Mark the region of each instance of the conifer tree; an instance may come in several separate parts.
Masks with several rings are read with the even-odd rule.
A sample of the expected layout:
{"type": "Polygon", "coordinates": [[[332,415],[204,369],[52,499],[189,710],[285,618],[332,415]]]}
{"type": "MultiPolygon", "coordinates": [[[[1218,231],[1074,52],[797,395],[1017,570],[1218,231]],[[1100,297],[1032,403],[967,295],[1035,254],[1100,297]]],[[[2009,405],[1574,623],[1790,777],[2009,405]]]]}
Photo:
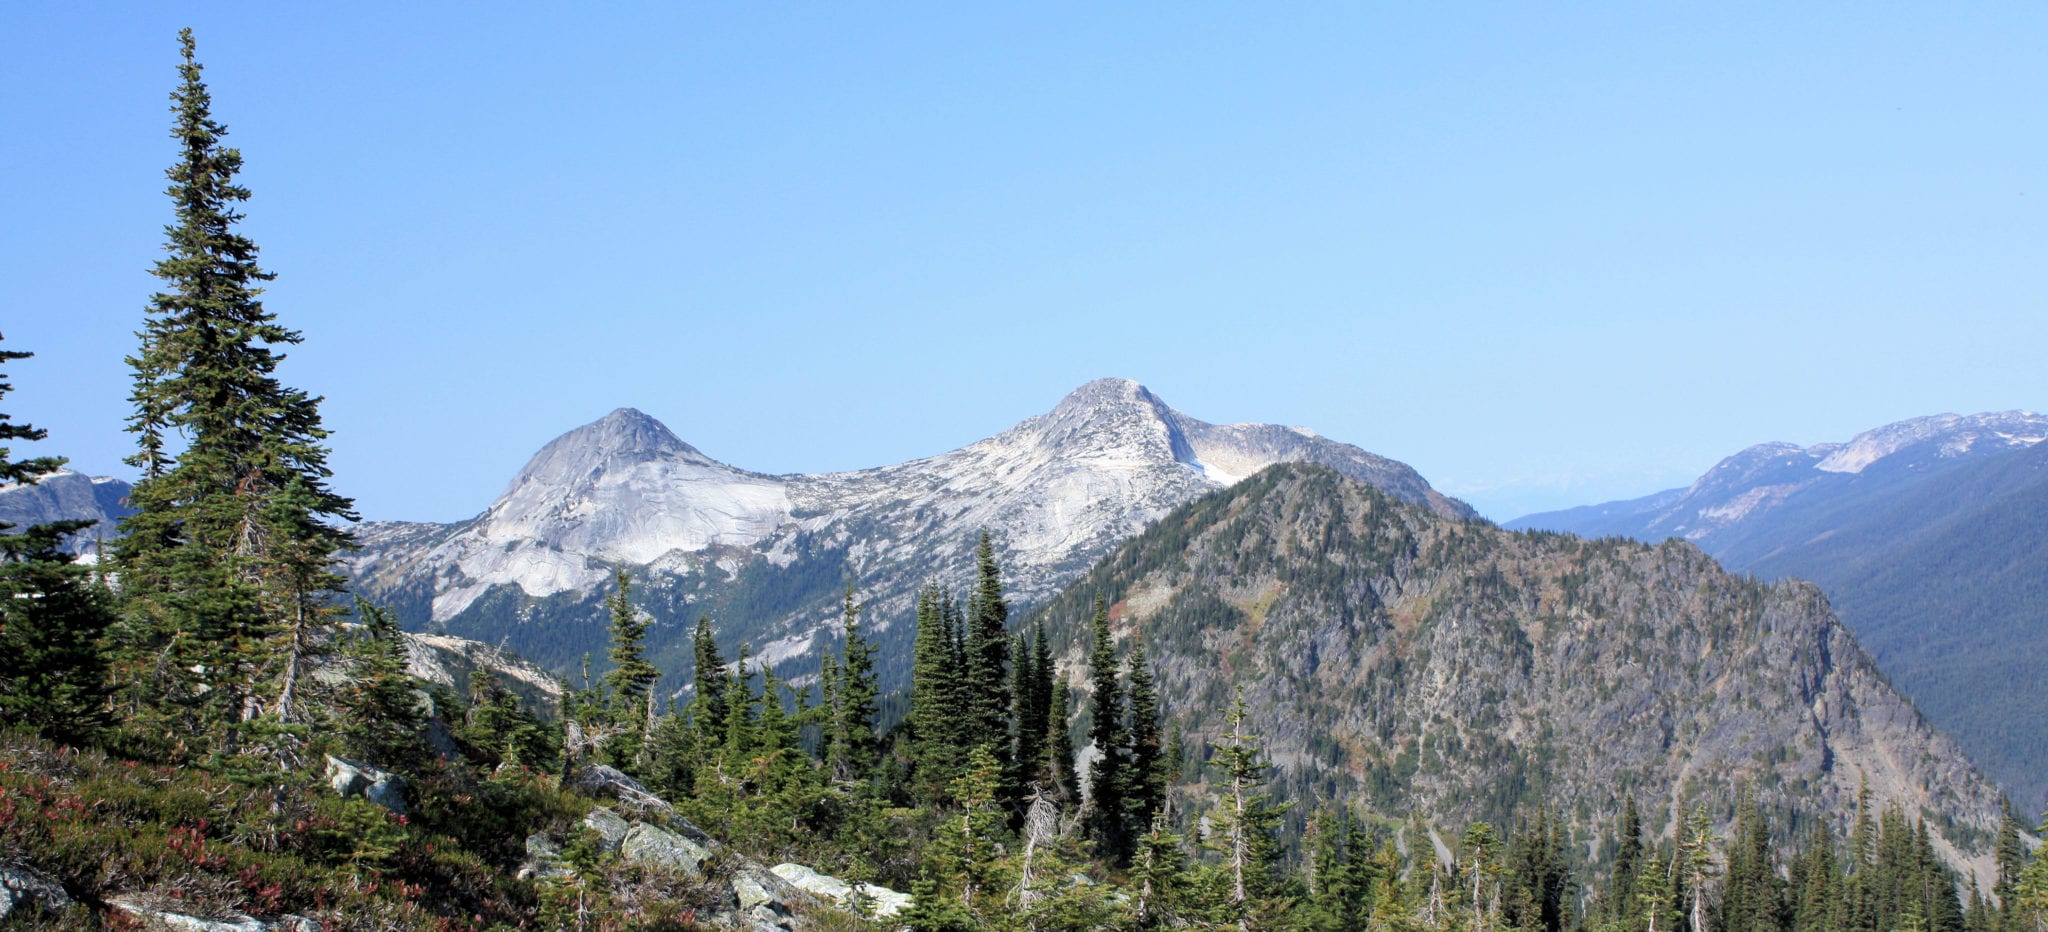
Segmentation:
{"type": "Polygon", "coordinates": [[[1011,654],[1014,659],[1010,681],[1011,713],[1010,758],[1014,771],[1007,782],[1020,798],[1029,799],[1029,787],[1036,780],[1038,767],[1043,757],[1043,744],[1046,738],[1045,723],[1034,714],[1033,704],[1038,674],[1033,664],[1036,658],[1024,632],[1019,632],[1012,641],[1011,654]]]}
{"type": "Polygon", "coordinates": [[[407,649],[394,616],[388,611],[358,599],[355,610],[363,625],[347,650],[350,666],[348,678],[340,688],[338,725],[349,753],[384,768],[415,769],[426,763],[425,722],[417,681],[406,672],[407,649]]]}
{"type": "Polygon", "coordinates": [[[1088,661],[1093,703],[1090,738],[1097,755],[1090,773],[1088,802],[1090,833],[1107,859],[1120,860],[1125,851],[1124,798],[1128,736],[1124,721],[1125,711],[1118,665],[1110,632],[1106,604],[1098,595],[1092,622],[1092,647],[1088,661]]]}
{"type": "Polygon", "coordinates": [[[1216,813],[1212,843],[1221,849],[1226,887],[1218,898],[1224,905],[1228,920],[1240,929],[1263,928],[1274,890],[1279,853],[1276,834],[1285,806],[1273,804],[1266,789],[1267,769],[1259,739],[1246,729],[1247,711],[1240,686],[1224,719],[1229,731],[1218,737],[1212,761],[1223,774],[1223,797],[1216,813]]]}
{"type": "MultiPolygon", "coordinates": [[[[105,694],[106,661],[98,640],[114,620],[103,591],[87,582],[84,571],[60,548],[64,537],[90,526],[91,522],[65,521],[42,524],[0,536],[0,720],[25,724],[59,740],[80,740],[93,735],[104,722],[100,707],[105,694]]],[[[64,459],[46,456],[15,460],[9,447],[0,445],[0,484],[31,484],[62,466],[64,459]]],[[[46,433],[29,424],[14,424],[9,414],[0,413],[0,443],[43,440],[46,433]]],[[[26,352],[0,351],[0,363],[32,357],[26,352]]],[[[13,389],[0,374],[0,398],[13,389]]],[[[15,531],[15,525],[0,521],[0,532],[15,531]]]]}
{"type": "Polygon", "coordinates": [[[609,659],[613,667],[603,677],[608,715],[618,734],[607,747],[608,757],[614,765],[631,771],[638,769],[648,731],[652,729],[655,709],[653,688],[660,675],[658,668],[646,659],[645,642],[650,620],[640,614],[632,601],[630,577],[622,567],[616,571],[614,592],[605,600],[610,619],[609,659]]]}
{"type": "Polygon", "coordinates": [[[921,797],[938,800],[965,760],[961,731],[961,663],[949,600],[937,583],[928,583],[919,593],[916,606],[917,625],[913,653],[910,724],[916,740],[915,761],[921,797]]]}
{"type": "Polygon", "coordinates": [[[1604,913],[1610,921],[1626,923],[1637,914],[1634,888],[1644,853],[1641,816],[1633,795],[1624,796],[1624,803],[1615,837],[1615,853],[1607,890],[1604,913]]]}
{"type": "Polygon", "coordinates": [[[1045,753],[1045,771],[1052,786],[1066,805],[1078,804],[1080,797],[1079,779],[1075,767],[1075,755],[1071,733],[1070,693],[1066,678],[1057,678],[1052,688],[1045,753]]]}
{"type": "Polygon", "coordinates": [[[729,713],[725,692],[728,680],[724,671],[725,663],[717,647],[709,617],[700,616],[693,633],[693,704],[696,708],[695,723],[708,735],[721,736],[729,713]]]}
{"type": "Polygon", "coordinates": [[[190,30],[184,30],[180,86],[172,96],[179,158],[167,173],[177,221],[168,230],[167,255],[152,270],[166,287],[152,298],[132,368],[138,453],[129,461],[141,470],[115,558],[127,609],[119,668],[133,708],[155,710],[152,723],[163,738],[211,753],[241,753],[246,722],[266,714],[281,726],[298,720],[292,692],[306,653],[329,638],[335,620],[328,595],[341,587],[330,561],[353,541],[334,521],[355,519],[351,502],[331,491],[318,398],[281,385],[274,373],[283,356],[274,348],[300,342],[299,333],[279,325],[258,299],[271,274],[259,268],[255,243],[234,231],[249,192],[234,181],[243,161],[239,151],[221,144],[227,130],[214,119],[190,30]],[[175,433],[185,445],[173,455],[168,440],[175,433]]]}
{"type": "Polygon", "coordinates": [[[1128,707],[1129,722],[1127,742],[1129,756],[1126,766],[1123,793],[1124,825],[1130,829],[1151,824],[1153,815],[1161,811],[1165,803],[1167,782],[1158,697],[1142,641],[1134,640],[1128,663],[1129,670],[1128,707]]]}
{"type": "Polygon", "coordinates": [[[969,745],[987,745],[1008,770],[1010,697],[1008,679],[1009,656],[1008,609],[990,535],[984,530],[980,535],[975,554],[977,581],[970,600],[963,646],[965,679],[969,690],[963,707],[969,724],[969,745]]]}
{"type": "Polygon", "coordinates": [[[878,683],[876,671],[876,647],[863,632],[859,619],[862,611],[849,584],[844,599],[842,617],[842,653],[833,675],[832,697],[828,709],[830,739],[828,765],[834,780],[865,784],[870,779],[879,749],[874,727],[877,710],[878,683]]]}

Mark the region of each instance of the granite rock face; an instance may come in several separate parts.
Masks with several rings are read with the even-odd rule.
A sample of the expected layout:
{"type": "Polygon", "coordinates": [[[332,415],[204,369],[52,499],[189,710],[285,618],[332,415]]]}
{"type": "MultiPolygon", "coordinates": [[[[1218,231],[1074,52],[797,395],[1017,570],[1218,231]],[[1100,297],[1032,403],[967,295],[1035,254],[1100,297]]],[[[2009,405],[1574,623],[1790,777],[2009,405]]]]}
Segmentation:
{"type": "MultiPolygon", "coordinates": [[[[1303,429],[1259,424],[1213,425],[1179,413],[1136,381],[1105,379],[1085,384],[1048,412],[965,448],[901,464],[841,473],[769,476],[718,463],[640,411],[621,409],[548,443],[480,516],[453,525],[373,524],[362,529],[364,547],[349,563],[359,592],[397,607],[410,625],[509,646],[549,666],[564,668],[602,643],[562,638],[558,629],[589,617],[620,567],[634,571],[638,603],[654,618],[649,648],[677,652],[698,615],[712,614],[725,641],[747,640],[765,664],[788,664],[815,651],[814,634],[836,620],[842,579],[858,579],[884,650],[909,634],[894,622],[908,613],[917,587],[928,579],[964,582],[980,530],[993,536],[1013,604],[1041,602],[1113,546],[1173,508],[1277,462],[1318,462],[1448,518],[1471,518],[1470,507],[1437,492],[1410,467],[1303,429]]],[[[900,665],[884,662],[885,687],[902,679],[900,665]]]]}

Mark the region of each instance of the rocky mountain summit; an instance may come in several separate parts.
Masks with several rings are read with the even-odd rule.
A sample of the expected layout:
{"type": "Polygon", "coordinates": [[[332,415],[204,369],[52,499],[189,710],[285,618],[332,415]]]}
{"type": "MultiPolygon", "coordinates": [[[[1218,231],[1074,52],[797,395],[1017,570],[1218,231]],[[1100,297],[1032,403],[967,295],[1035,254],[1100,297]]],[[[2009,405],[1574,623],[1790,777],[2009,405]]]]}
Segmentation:
{"type": "Polygon", "coordinates": [[[1878,802],[1927,818],[1951,861],[1980,868],[2002,814],[2000,792],[1890,686],[1809,582],[1766,583],[1730,574],[1693,545],[1508,532],[1486,523],[1450,520],[1313,464],[1282,465],[1176,511],[1113,552],[1044,608],[1041,616],[1070,646],[1071,669],[1079,665],[1092,600],[1106,599],[1117,639],[1142,642],[1155,668],[1167,719],[1194,747],[1218,734],[1234,688],[1242,688],[1254,731],[1265,739],[1290,799],[1352,799],[1384,813],[1430,812],[1454,825],[1546,810],[1593,838],[1632,794],[1655,832],[1698,803],[1725,819],[1745,792],[1771,811],[1824,814],[1842,831],[1865,782],[1878,802]]]}
{"type": "Polygon", "coordinates": [[[684,626],[708,613],[731,645],[746,641],[769,663],[789,660],[810,650],[813,630],[836,614],[844,585],[851,581],[873,608],[885,643],[908,635],[887,630],[908,611],[911,594],[925,579],[964,580],[977,532],[986,528],[994,536],[1013,603],[1040,602],[1111,547],[1174,507],[1277,462],[1316,461],[1445,517],[1471,518],[1469,506],[1442,495],[1406,465],[1298,428],[1259,424],[1213,425],[1179,413],[1135,381],[1106,378],[1081,386],[1048,412],[965,448],[914,461],[852,472],[769,476],[726,465],[699,452],[643,412],[621,408],[546,445],[480,516],[454,525],[372,524],[363,529],[364,549],[350,561],[358,590],[398,607],[409,624],[509,646],[548,665],[566,666],[603,643],[597,604],[619,566],[638,575],[642,606],[656,617],[655,653],[678,644],[684,626]]]}

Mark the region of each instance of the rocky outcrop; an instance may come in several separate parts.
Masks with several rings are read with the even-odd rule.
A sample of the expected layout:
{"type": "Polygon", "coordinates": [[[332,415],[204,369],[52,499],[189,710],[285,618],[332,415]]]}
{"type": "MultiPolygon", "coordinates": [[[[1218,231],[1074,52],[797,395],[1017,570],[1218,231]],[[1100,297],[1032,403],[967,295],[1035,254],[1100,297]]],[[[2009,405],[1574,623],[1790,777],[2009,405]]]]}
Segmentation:
{"type": "Polygon", "coordinates": [[[1164,707],[1194,748],[1222,733],[1222,714],[1239,686],[1250,709],[1246,725],[1261,738],[1287,787],[1308,787],[1388,814],[1431,813],[1448,828],[1482,819],[1498,822],[1545,807],[1588,839],[1609,828],[1626,792],[1643,808],[1653,831],[1669,832],[1674,815],[1699,802],[1722,807],[1748,793],[1769,811],[1802,811],[1844,829],[1866,780],[1878,805],[1923,815],[1952,861],[1978,868],[2002,814],[1999,794],[1950,739],[1933,731],[1881,675],[1810,583],[1768,583],[1728,573],[1693,545],[1514,533],[1480,522],[1450,521],[1320,467],[1283,465],[1178,511],[1116,552],[1042,613],[1056,640],[1082,648],[1094,598],[1106,597],[1119,639],[1143,638],[1164,707]]]}
{"type": "Polygon", "coordinates": [[[775,875],[799,889],[855,912],[863,911],[861,900],[867,901],[863,910],[871,916],[881,918],[894,917],[911,905],[911,895],[873,884],[849,882],[834,876],[823,874],[807,866],[793,863],[782,863],[770,869],[775,875]]]}
{"type": "MultiPolygon", "coordinates": [[[[650,795],[633,808],[596,807],[577,824],[595,836],[599,852],[638,866],[669,872],[690,882],[712,886],[715,910],[710,923],[759,930],[797,929],[799,915],[805,910],[841,906],[833,897],[814,894],[780,876],[786,865],[771,869],[728,848],[673,811],[666,802],[650,795]]],[[[556,839],[537,834],[526,839],[527,861],[518,875],[523,879],[571,878],[576,874],[556,839]]],[[[891,913],[909,901],[906,896],[873,886],[875,900],[892,904],[891,913]]]]}
{"type": "Polygon", "coordinates": [[[143,895],[131,895],[111,898],[107,905],[113,910],[122,914],[142,929],[169,932],[318,932],[322,924],[303,917],[289,916],[266,920],[227,910],[201,915],[195,915],[177,911],[186,906],[143,895]]]}
{"type": "Polygon", "coordinates": [[[407,815],[405,794],[406,786],[402,777],[365,764],[328,755],[326,780],[334,792],[344,797],[359,796],[398,815],[407,815]]]}
{"type": "Polygon", "coordinates": [[[40,912],[54,914],[70,908],[74,903],[60,883],[29,867],[0,865],[0,920],[13,918],[17,921],[40,912]]]}

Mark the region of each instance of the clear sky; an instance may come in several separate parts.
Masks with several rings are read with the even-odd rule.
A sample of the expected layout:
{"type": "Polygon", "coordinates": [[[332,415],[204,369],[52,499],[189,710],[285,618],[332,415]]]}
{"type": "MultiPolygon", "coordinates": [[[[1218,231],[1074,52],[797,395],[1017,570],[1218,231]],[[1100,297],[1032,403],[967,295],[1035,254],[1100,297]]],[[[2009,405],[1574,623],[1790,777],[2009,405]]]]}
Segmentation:
{"type": "Polygon", "coordinates": [[[287,383],[325,395],[338,487],[370,518],[455,519],[480,511],[540,444],[619,405],[643,408],[714,458],[767,473],[858,468],[936,453],[1002,430],[1098,375],[1134,377],[1192,417],[1298,424],[1401,460],[1495,518],[1683,485],[1723,455],[1758,441],[1821,442],[1917,414],[2048,406],[2048,3],[1361,4],[788,4],[151,4],[5,4],[1,333],[38,358],[14,364],[4,410],[51,430],[45,449],[92,473],[122,473],[127,370],[171,206],[163,194],[178,27],[193,26],[219,118],[247,157],[247,231],[277,275],[267,306],[307,337],[280,372],[287,383]]]}

